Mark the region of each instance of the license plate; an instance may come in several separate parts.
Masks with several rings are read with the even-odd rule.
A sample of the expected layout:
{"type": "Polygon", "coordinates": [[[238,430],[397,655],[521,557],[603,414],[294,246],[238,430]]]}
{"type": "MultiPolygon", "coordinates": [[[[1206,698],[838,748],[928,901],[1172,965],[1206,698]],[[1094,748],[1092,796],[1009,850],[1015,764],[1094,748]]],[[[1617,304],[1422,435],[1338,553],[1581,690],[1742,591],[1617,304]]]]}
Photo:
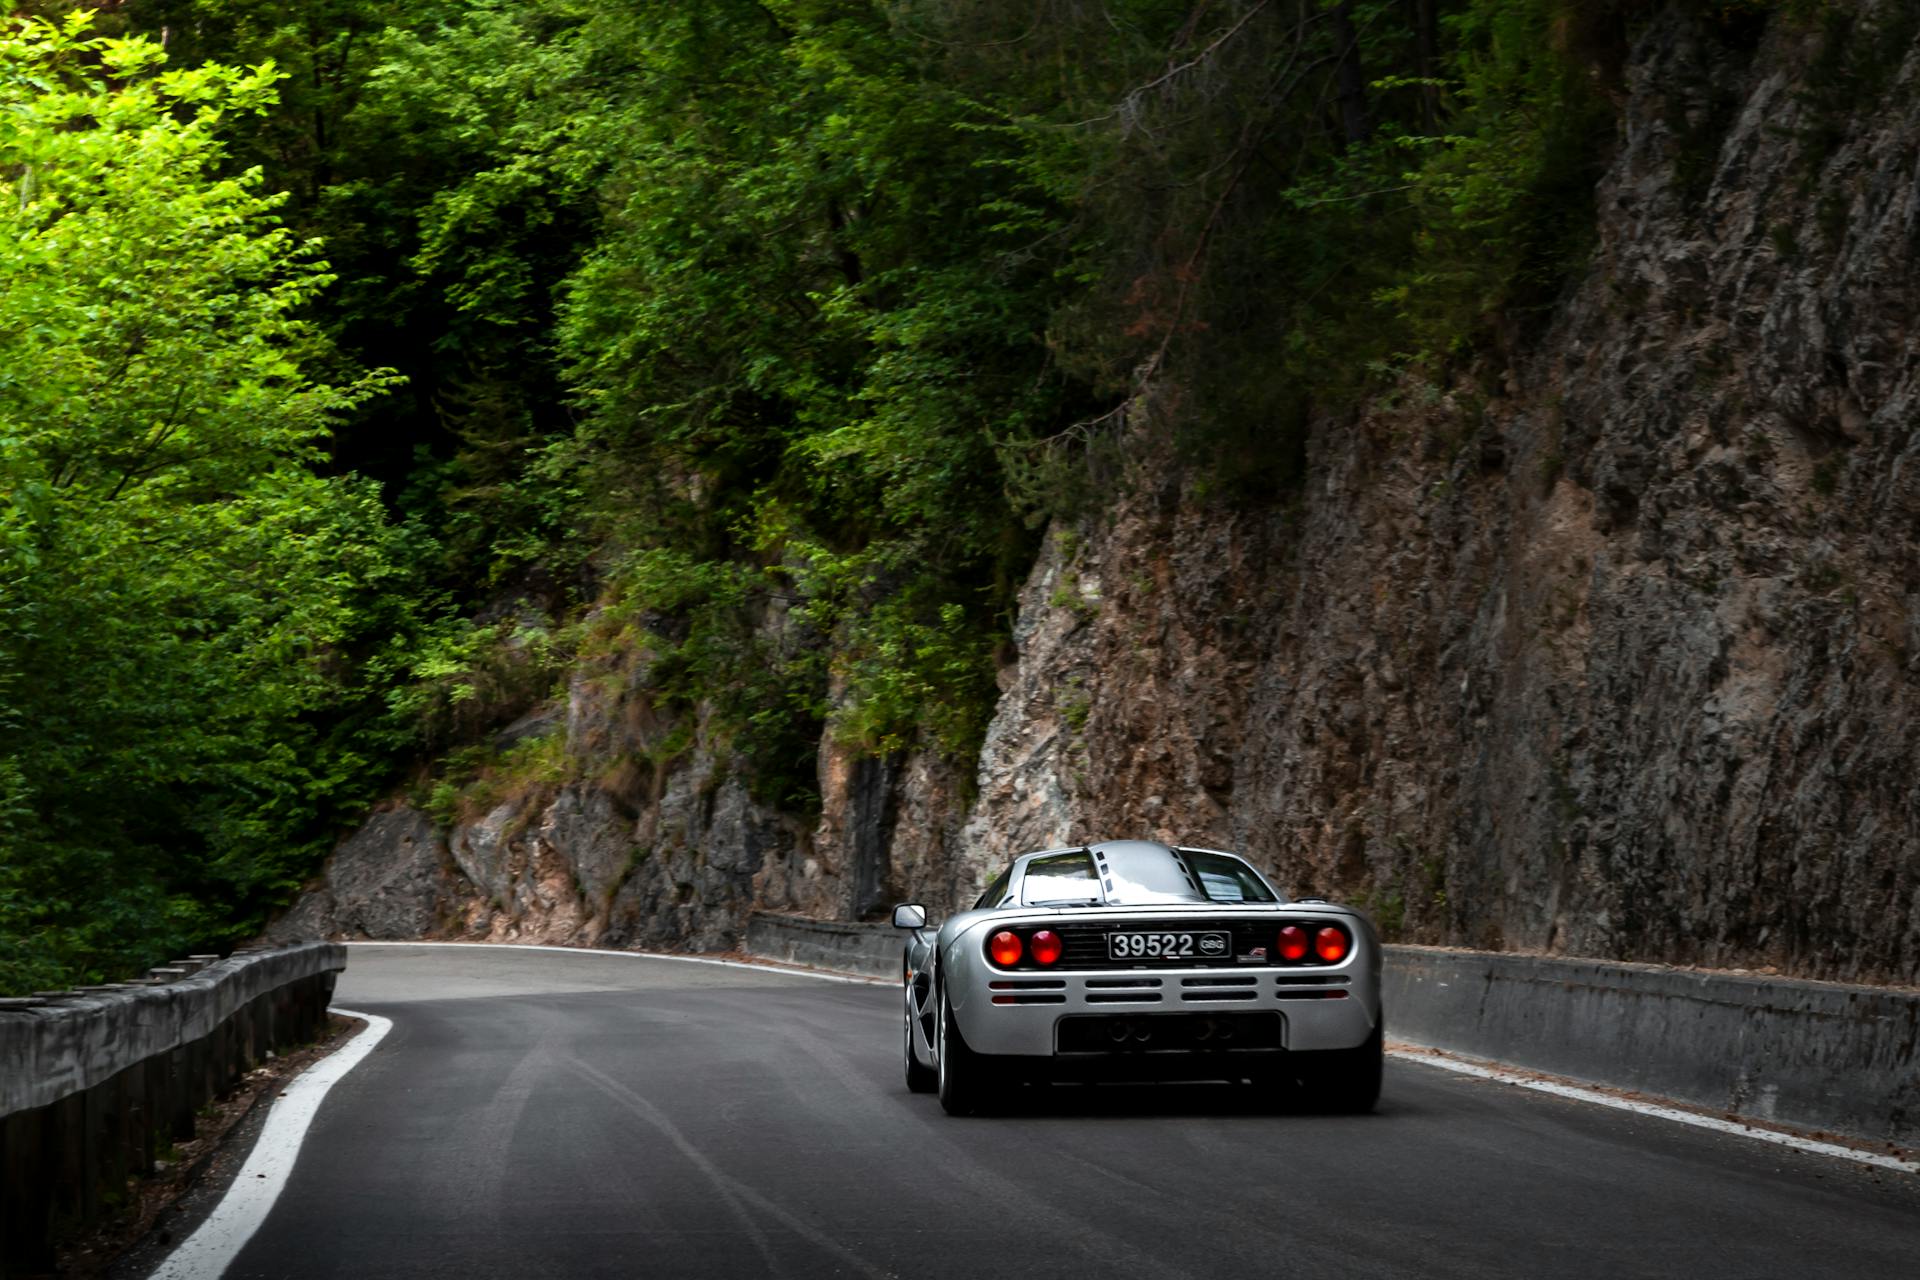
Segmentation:
{"type": "Polygon", "coordinates": [[[1231,935],[1226,932],[1169,932],[1116,932],[1108,934],[1109,957],[1116,960],[1143,960],[1216,959],[1231,954],[1231,935]]]}

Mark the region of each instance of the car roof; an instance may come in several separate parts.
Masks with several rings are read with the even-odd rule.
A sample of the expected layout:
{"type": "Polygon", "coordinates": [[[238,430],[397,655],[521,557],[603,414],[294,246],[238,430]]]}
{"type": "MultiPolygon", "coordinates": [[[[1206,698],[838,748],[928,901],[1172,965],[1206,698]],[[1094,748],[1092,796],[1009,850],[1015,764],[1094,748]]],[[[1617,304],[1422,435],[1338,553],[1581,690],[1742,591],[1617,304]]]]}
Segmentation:
{"type": "MultiPolygon", "coordinates": [[[[1116,840],[1077,846],[1066,846],[1025,855],[1016,862],[1017,900],[1031,904],[1024,889],[1027,869],[1034,861],[1081,853],[1091,857],[1100,880],[1102,899],[1111,906],[1212,902],[1197,880],[1184,855],[1190,852],[1234,859],[1272,889],[1271,884],[1240,856],[1222,851],[1183,848],[1146,840],[1116,840]]],[[[1273,889],[1276,901],[1285,902],[1285,897],[1273,889]]]]}

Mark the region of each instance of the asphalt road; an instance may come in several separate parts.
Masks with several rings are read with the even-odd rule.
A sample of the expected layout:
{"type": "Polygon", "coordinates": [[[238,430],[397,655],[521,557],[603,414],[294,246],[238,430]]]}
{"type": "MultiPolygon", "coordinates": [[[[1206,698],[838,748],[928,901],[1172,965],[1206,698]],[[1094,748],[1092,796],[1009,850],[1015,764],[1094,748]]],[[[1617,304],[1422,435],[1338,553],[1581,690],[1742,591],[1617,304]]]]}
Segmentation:
{"type": "Polygon", "coordinates": [[[1262,1277],[1913,1277],[1920,1272],[1920,1180],[1390,1060],[1383,1105],[1370,1117],[1259,1113],[1231,1087],[1057,1087],[1011,1116],[954,1120],[901,1083],[898,991],[703,965],[553,952],[355,947],[336,1002],[392,1018],[394,1031],[327,1096],[279,1204],[227,1273],[230,1277],[751,1277],[755,1276],[1262,1277]]]}

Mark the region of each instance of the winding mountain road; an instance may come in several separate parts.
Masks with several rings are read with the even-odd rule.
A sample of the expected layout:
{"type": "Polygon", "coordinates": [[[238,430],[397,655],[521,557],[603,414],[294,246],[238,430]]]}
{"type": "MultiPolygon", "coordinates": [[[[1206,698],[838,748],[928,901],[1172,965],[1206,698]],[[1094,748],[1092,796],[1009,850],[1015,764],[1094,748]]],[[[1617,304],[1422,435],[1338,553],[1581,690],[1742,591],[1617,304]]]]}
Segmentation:
{"type": "Polygon", "coordinates": [[[339,988],[338,1004],[391,1018],[393,1031],[326,1096],[283,1195],[226,1275],[241,1278],[906,1276],[1175,1277],[1912,1277],[1920,1254],[1920,1179],[1391,1061],[1377,1115],[1262,1114],[1230,1087],[1059,1087],[1011,1116],[957,1121],[901,1084],[898,990],[669,960],[535,950],[358,946],[339,988]]]}

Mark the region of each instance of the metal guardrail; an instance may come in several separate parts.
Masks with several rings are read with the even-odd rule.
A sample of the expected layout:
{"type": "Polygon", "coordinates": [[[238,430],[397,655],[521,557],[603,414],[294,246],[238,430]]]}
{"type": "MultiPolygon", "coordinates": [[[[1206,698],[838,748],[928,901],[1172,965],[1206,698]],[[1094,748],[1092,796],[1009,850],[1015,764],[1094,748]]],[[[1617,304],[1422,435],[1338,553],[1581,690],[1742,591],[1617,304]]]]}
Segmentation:
{"type": "Polygon", "coordinates": [[[162,1145],[192,1137],[196,1112],[268,1051],[315,1040],[322,1034],[336,977],[346,964],[346,947],[330,943],[305,943],[283,948],[240,951],[227,958],[196,956],[153,971],[139,981],[0,1001],[0,1278],[51,1271],[57,1240],[94,1222],[132,1175],[149,1172],[162,1145]]]}
{"type": "MultiPolygon", "coordinates": [[[[1920,992],[1597,960],[1396,945],[1386,947],[1382,995],[1389,1038],[1714,1109],[1740,1118],[1775,1122],[1905,1144],[1920,1141],[1920,992]]],[[[761,913],[750,918],[745,947],[753,956],[897,979],[902,954],[902,937],[888,925],[823,921],[761,913]]]]}

